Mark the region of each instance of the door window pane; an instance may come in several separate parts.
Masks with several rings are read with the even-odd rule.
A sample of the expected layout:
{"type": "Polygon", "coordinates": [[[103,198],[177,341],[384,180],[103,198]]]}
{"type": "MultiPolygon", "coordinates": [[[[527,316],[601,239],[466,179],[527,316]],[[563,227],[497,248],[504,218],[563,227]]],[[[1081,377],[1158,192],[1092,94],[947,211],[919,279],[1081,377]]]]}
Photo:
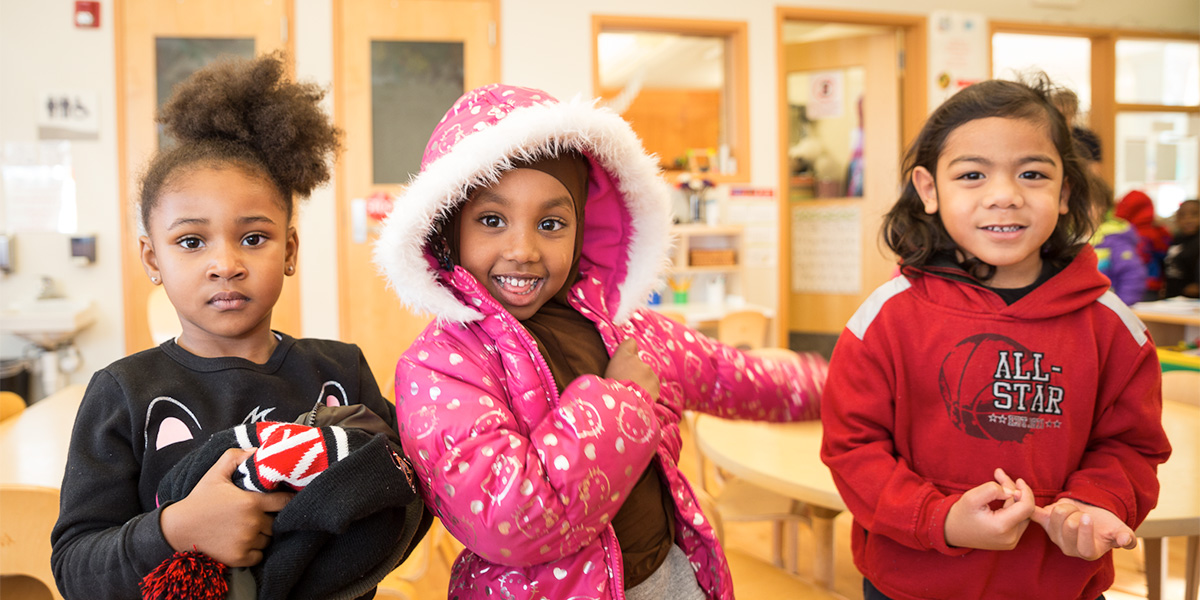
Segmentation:
{"type": "Polygon", "coordinates": [[[1200,103],[1200,44],[1181,41],[1118,40],[1116,44],[1116,98],[1119,103],[1182,106],[1194,106],[1200,103]]]}
{"type": "Polygon", "coordinates": [[[1182,200],[1196,198],[1200,183],[1197,171],[1200,160],[1198,152],[1198,137],[1200,133],[1200,115],[1183,113],[1122,112],[1116,118],[1116,191],[1119,198],[1132,189],[1142,190],[1154,200],[1157,215],[1164,218],[1173,215],[1182,200]]]}
{"type": "MultiPolygon", "coordinates": [[[[159,37],[156,40],[156,105],[159,109],[169,99],[174,87],[201,68],[225,54],[249,59],[254,57],[255,49],[255,42],[253,38],[181,38],[159,37]]],[[[162,132],[162,126],[158,125],[159,148],[168,148],[174,142],[162,132]]]]}
{"type": "Polygon", "coordinates": [[[460,42],[371,41],[371,97],[373,184],[404,184],[418,172],[426,143],[448,108],[464,93],[464,44],[460,42]]]}
{"type": "Polygon", "coordinates": [[[786,81],[789,110],[789,199],[793,201],[817,197],[857,197],[863,195],[863,138],[861,106],[865,84],[865,68],[849,67],[844,69],[817,71],[794,71],[788,73],[786,81]]]}
{"type": "Polygon", "coordinates": [[[1080,115],[1086,115],[1090,108],[1091,96],[1091,43],[1089,39],[1080,37],[1005,33],[995,33],[992,39],[992,73],[995,78],[1013,80],[1040,70],[1046,73],[1054,84],[1074,91],[1078,95],[1080,115]]]}

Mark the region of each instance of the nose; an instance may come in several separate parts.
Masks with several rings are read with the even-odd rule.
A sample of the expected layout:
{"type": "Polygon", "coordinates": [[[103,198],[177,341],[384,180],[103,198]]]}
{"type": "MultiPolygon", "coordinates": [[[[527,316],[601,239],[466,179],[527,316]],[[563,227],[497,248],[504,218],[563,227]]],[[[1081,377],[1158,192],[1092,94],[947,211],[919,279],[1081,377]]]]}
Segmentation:
{"type": "Polygon", "coordinates": [[[240,244],[215,244],[208,269],[208,278],[212,280],[225,279],[236,279],[244,277],[247,272],[243,262],[240,244]]]}
{"type": "Polygon", "coordinates": [[[509,237],[508,243],[503,255],[506,260],[518,263],[531,263],[540,260],[540,252],[537,245],[538,241],[536,232],[520,229],[514,229],[509,237]]]}
{"type": "Polygon", "coordinates": [[[987,194],[985,198],[985,207],[1002,209],[1017,208],[1023,205],[1023,189],[1016,180],[1005,177],[998,177],[990,180],[987,194]]]}

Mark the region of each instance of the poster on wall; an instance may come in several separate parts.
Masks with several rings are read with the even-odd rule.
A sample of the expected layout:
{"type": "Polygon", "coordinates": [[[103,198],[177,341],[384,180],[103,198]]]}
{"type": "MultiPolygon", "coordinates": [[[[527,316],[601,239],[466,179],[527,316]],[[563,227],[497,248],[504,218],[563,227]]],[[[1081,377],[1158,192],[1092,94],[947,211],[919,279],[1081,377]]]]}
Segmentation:
{"type": "Polygon", "coordinates": [[[981,14],[952,11],[935,11],[930,14],[928,34],[929,88],[928,92],[929,108],[931,112],[946,99],[967,86],[990,77],[990,66],[988,62],[989,33],[986,20],[981,14]]]}
{"type": "Polygon", "coordinates": [[[793,293],[857,294],[861,293],[862,254],[861,249],[861,208],[856,205],[846,206],[792,206],[791,280],[793,293]]]}
{"type": "Polygon", "coordinates": [[[70,142],[5,142],[0,157],[0,176],[4,193],[0,205],[0,231],[7,233],[30,232],[55,233],[75,233],[77,224],[76,188],[72,170],[70,142]]]}

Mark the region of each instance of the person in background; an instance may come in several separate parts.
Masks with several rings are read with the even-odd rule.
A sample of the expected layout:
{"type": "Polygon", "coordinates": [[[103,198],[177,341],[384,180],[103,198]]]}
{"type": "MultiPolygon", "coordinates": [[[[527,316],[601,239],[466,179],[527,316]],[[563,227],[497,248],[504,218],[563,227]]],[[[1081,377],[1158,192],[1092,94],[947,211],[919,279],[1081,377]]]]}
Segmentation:
{"type": "Polygon", "coordinates": [[[1138,190],[1131,190],[1117,204],[1114,211],[1114,216],[1129,222],[1135,229],[1139,237],[1138,252],[1140,259],[1146,267],[1146,290],[1142,300],[1151,301],[1158,299],[1162,293],[1163,281],[1163,267],[1167,250],[1171,243],[1171,234],[1166,228],[1156,222],[1154,203],[1149,196],[1138,190]]]}
{"type": "Polygon", "coordinates": [[[1147,268],[1137,250],[1142,240],[1130,223],[1114,215],[1113,208],[1114,199],[1111,187],[1102,179],[1093,176],[1093,219],[1098,224],[1089,242],[1096,252],[1099,270],[1110,280],[1112,289],[1120,299],[1129,306],[1143,300],[1146,290],[1147,268]]]}
{"type": "Polygon", "coordinates": [[[1155,505],[1160,487],[1155,472],[1171,451],[1161,424],[1161,372],[1154,346],[1144,326],[1110,290],[1086,241],[1092,229],[1091,182],[1062,115],[1049,101],[1050,83],[1044,79],[1028,83],[992,80],[971,85],[943,102],[930,116],[906,155],[902,195],[883,221],[882,238],[901,259],[903,275],[880,286],[851,317],[834,350],[822,404],[823,439],[821,455],[854,519],[851,544],[855,564],[863,575],[865,600],[985,599],[1040,598],[1096,600],[1115,579],[1110,549],[1136,546],[1134,531],[1155,505]]]}
{"type": "MultiPolygon", "coordinates": [[[[67,599],[142,598],[174,574],[157,569],[178,559],[184,564],[208,564],[205,590],[183,585],[190,597],[220,597],[221,589],[256,595],[257,566],[270,558],[287,530],[280,524],[294,504],[327,518],[331,523],[341,508],[364,496],[424,511],[406,465],[386,443],[368,444],[371,456],[355,453],[372,477],[336,479],[338,496],[316,506],[300,501],[325,483],[325,464],[349,465],[336,433],[306,438],[304,465],[317,475],[303,492],[281,484],[275,491],[251,491],[234,483],[271,460],[245,445],[220,450],[189,492],[167,502],[159,485],[212,439],[234,430],[262,434],[267,421],[290,421],[319,407],[345,406],[361,409],[362,422],[398,434],[393,406],[381,393],[362,352],[354,345],[333,341],[295,338],[271,329],[272,313],[287,278],[296,273],[299,239],[293,221],[297,201],[328,180],[341,135],[319,104],[324,93],[315,85],[287,81],[284,57],[272,53],[253,60],[223,59],[200,70],[177,86],[156,119],[177,143],[153,155],[140,181],[141,262],[151,283],[164,286],[182,327],[178,337],[110,364],[93,375],[79,407],[61,488],[60,515],[51,535],[51,563],[58,588],[67,599]]],[[[379,579],[396,566],[404,550],[397,537],[384,546],[358,547],[313,570],[350,578],[333,587],[351,598],[372,592],[375,584],[360,580],[371,550],[390,558],[379,579]]],[[[282,568],[297,577],[305,561],[293,561],[282,568]]],[[[305,543],[301,554],[311,556],[315,549],[305,543]]]]}
{"type": "Polygon", "coordinates": [[[399,359],[396,372],[397,407],[403,446],[414,462],[422,494],[449,531],[466,546],[452,568],[449,598],[732,599],[733,582],[714,530],[678,467],[682,411],[695,410],[732,418],[785,421],[817,418],[826,363],[814,354],[772,359],[750,355],[710,339],[643,306],[669,257],[670,191],[628,124],[616,114],[582,99],[561,103],[540,89],[494,84],[472,90],[455,102],[428,141],[421,168],[383,225],[374,256],[405,306],[436,318],[399,359]]]}
{"type": "Polygon", "coordinates": [[[1174,217],[1176,232],[1164,261],[1164,277],[1163,298],[1182,296],[1192,298],[1200,297],[1200,200],[1190,199],[1181,203],[1174,217]]]}

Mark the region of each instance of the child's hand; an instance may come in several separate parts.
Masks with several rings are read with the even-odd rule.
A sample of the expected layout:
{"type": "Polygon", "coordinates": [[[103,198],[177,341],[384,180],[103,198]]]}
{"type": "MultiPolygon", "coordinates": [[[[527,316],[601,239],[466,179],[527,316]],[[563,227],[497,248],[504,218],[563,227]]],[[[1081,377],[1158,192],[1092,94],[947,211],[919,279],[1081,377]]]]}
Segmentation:
{"type": "Polygon", "coordinates": [[[655,402],[658,398],[660,385],[658,378],[654,371],[639,357],[637,343],[635,339],[631,337],[623,341],[615,351],[609,362],[604,377],[611,379],[632,381],[644,389],[655,402]]]}
{"type": "Polygon", "coordinates": [[[231,478],[236,467],[254,452],[234,448],[225,451],[221,457],[205,474],[186,498],[168,506],[161,512],[161,525],[165,539],[175,551],[197,550],[226,565],[233,567],[248,567],[259,563],[263,557],[263,550],[270,543],[274,514],[283,509],[295,494],[290,492],[261,493],[243,490],[232,483],[231,478]]]}
{"type": "Polygon", "coordinates": [[[1134,549],[1138,544],[1134,531],[1108,510],[1064,497],[1049,506],[1035,508],[1032,520],[1043,527],[1052,541],[1061,548],[1065,555],[1095,561],[1114,548],[1134,549]]]}
{"type": "Polygon", "coordinates": [[[996,481],[985,483],[969,490],[950,508],[945,525],[945,538],[948,545],[959,547],[989,550],[1011,550],[1016,546],[1024,532],[1036,507],[1032,490],[1022,479],[1013,482],[1002,469],[997,468],[994,474],[996,481]],[[998,500],[1005,501],[1000,509],[992,510],[989,504],[998,500]]]}

